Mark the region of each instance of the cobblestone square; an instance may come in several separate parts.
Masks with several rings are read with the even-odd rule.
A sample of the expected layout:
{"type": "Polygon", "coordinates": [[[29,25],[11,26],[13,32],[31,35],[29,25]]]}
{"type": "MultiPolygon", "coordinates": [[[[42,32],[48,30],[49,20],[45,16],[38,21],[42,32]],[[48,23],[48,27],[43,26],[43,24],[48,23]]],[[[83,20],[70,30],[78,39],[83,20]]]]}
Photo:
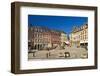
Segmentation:
{"type": "Polygon", "coordinates": [[[59,50],[61,49],[48,50],[50,51],[46,50],[44,50],[32,52],[28,53],[28,58],[29,60],[36,59],[84,59],[88,58],[88,53],[86,49],[82,48],[71,47],[67,47],[64,49],[59,50]]]}

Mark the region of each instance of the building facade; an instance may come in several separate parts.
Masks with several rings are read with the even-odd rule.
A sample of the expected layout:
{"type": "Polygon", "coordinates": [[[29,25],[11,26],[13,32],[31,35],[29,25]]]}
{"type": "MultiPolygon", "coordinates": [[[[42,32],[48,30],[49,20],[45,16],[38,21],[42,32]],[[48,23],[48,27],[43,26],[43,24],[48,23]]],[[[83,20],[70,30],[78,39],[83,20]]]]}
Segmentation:
{"type": "Polygon", "coordinates": [[[60,32],[59,32],[55,30],[51,30],[51,44],[53,48],[55,48],[59,46],[60,46],[61,41],[60,34],[61,36],[60,32]]]}
{"type": "Polygon", "coordinates": [[[66,42],[67,40],[68,42],[68,38],[66,33],[65,32],[61,32],[61,45],[63,48],[66,42]]]}
{"type": "Polygon", "coordinates": [[[71,46],[80,47],[87,47],[88,45],[88,26],[89,25],[85,24],[84,25],[78,28],[74,28],[70,35],[70,40],[71,46]]]}
{"type": "Polygon", "coordinates": [[[88,46],[88,25],[86,23],[85,25],[81,27],[80,34],[80,45],[83,46],[88,46]]]}
{"type": "Polygon", "coordinates": [[[34,26],[31,27],[29,27],[28,34],[28,49],[30,50],[31,49],[35,49],[40,50],[44,49],[57,48],[55,47],[61,46],[62,43],[67,40],[67,39],[65,35],[66,34],[56,30],[52,30],[46,27],[34,26]]]}
{"type": "Polygon", "coordinates": [[[78,28],[74,30],[70,35],[70,40],[71,46],[79,47],[80,45],[80,36],[79,38],[80,34],[79,29],[78,28]]]}

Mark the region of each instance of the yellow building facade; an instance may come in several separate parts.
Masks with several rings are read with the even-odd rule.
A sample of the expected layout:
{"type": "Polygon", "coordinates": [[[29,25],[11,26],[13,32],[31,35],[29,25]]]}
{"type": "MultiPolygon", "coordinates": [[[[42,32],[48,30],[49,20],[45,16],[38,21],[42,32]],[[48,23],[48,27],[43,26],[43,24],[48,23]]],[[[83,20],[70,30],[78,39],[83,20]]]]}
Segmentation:
{"type": "Polygon", "coordinates": [[[75,28],[71,33],[69,36],[70,38],[70,42],[71,46],[79,47],[82,46],[88,46],[88,26],[89,25],[85,24],[79,28],[75,28]]]}
{"type": "Polygon", "coordinates": [[[82,30],[80,32],[80,45],[83,46],[88,45],[88,25],[87,24],[81,27],[82,30]]]}

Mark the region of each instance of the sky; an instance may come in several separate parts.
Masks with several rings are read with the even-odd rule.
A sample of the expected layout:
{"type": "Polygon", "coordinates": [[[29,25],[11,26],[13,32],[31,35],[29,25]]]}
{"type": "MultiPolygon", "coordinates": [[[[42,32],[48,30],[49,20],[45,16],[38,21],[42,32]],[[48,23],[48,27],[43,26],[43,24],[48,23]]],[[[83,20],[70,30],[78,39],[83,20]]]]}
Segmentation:
{"type": "Polygon", "coordinates": [[[88,22],[88,17],[81,17],[67,16],[58,16],[44,15],[28,15],[28,26],[43,26],[47,27],[51,29],[60,30],[66,32],[67,34],[71,34],[69,33],[71,32],[73,27],[75,26],[80,27],[86,23],[88,22]]]}

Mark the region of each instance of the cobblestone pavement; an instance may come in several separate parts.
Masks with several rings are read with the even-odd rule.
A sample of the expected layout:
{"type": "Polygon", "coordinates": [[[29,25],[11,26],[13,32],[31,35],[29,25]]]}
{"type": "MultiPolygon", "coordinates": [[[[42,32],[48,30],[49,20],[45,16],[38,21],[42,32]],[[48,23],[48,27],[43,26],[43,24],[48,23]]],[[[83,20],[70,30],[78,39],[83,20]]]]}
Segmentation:
{"type": "MultiPolygon", "coordinates": [[[[45,50],[37,51],[28,53],[28,58],[29,60],[34,59],[83,59],[88,58],[88,51],[86,49],[82,48],[71,47],[67,47],[64,49],[62,49],[58,50],[60,49],[48,50],[50,51],[45,50]]],[[[32,51],[34,51],[33,49],[32,51]]]]}

